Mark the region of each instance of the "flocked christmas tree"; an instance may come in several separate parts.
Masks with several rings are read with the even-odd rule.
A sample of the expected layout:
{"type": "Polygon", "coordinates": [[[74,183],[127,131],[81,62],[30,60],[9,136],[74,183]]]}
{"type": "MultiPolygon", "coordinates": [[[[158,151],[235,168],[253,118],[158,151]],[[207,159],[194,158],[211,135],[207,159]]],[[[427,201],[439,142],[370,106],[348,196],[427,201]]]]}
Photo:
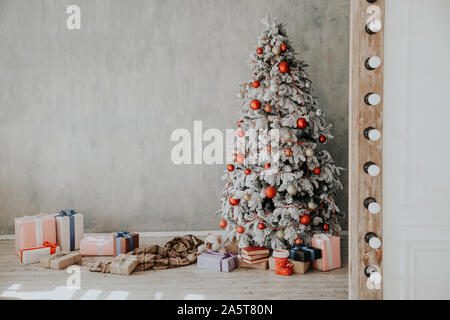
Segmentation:
{"type": "Polygon", "coordinates": [[[330,132],[331,124],[327,124],[319,107],[317,98],[312,95],[311,81],[305,70],[306,64],[296,58],[295,53],[287,38],[285,25],[276,23],[268,17],[262,21],[267,27],[258,40],[257,45],[251,56],[252,80],[243,85],[238,97],[242,99],[241,119],[238,123],[237,135],[246,142],[243,149],[237,147],[234,156],[234,163],[228,165],[224,178],[226,184],[223,193],[220,226],[225,229],[225,240],[229,241],[236,236],[239,247],[256,246],[264,246],[274,249],[289,248],[296,244],[310,243],[312,235],[319,232],[338,233],[340,229],[337,218],[340,212],[334,201],[336,191],[343,188],[339,179],[340,168],[336,166],[325,146],[333,137],[330,132]],[[252,131],[257,133],[257,139],[250,139],[252,131]],[[275,140],[273,131],[278,133],[275,140]]]}

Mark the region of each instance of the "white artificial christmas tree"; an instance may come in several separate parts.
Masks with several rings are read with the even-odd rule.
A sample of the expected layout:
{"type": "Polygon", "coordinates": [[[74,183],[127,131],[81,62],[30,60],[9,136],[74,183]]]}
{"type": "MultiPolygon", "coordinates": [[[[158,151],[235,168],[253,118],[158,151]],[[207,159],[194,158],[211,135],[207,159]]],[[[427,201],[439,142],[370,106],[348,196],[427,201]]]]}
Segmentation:
{"type": "Polygon", "coordinates": [[[310,244],[313,233],[324,232],[336,234],[341,230],[336,216],[341,214],[334,201],[336,191],[343,188],[339,179],[340,168],[336,166],[329,152],[325,150],[326,143],[333,138],[330,132],[331,125],[326,123],[318,106],[318,99],[312,95],[311,82],[305,70],[306,65],[296,59],[294,51],[290,44],[283,24],[278,24],[268,16],[263,21],[267,28],[258,39],[257,46],[251,56],[252,80],[244,85],[238,96],[242,99],[242,108],[237,135],[244,141],[249,141],[244,147],[236,150],[234,163],[228,165],[224,178],[226,182],[222,199],[222,207],[219,212],[222,218],[221,227],[225,229],[225,240],[229,241],[236,236],[239,247],[263,246],[275,249],[289,248],[297,244],[305,243],[310,244]],[[256,140],[249,139],[255,131],[258,135],[256,140]],[[278,133],[275,141],[273,132],[278,133]]]}

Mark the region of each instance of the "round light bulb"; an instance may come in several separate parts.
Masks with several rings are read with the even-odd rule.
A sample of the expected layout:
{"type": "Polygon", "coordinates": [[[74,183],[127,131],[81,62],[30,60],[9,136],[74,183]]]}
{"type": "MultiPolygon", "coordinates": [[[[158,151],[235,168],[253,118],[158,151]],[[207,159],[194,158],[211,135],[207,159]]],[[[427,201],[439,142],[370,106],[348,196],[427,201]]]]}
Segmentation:
{"type": "Polygon", "coordinates": [[[381,65],[381,59],[377,56],[373,56],[366,60],[366,64],[365,64],[367,69],[372,70],[373,70],[377,68],[381,65]]]}
{"type": "Polygon", "coordinates": [[[369,139],[373,141],[375,141],[379,140],[381,136],[381,132],[379,130],[375,129],[369,131],[369,139]]]}
{"type": "Polygon", "coordinates": [[[369,204],[368,207],[369,212],[373,214],[378,214],[380,212],[381,208],[381,206],[377,203],[375,202],[373,202],[369,204]]]}
{"type": "Polygon", "coordinates": [[[382,276],[381,275],[379,272],[372,272],[370,275],[369,280],[370,278],[370,280],[373,284],[377,284],[381,283],[382,276]]]}
{"type": "Polygon", "coordinates": [[[380,171],[380,168],[376,165],[370,165],[368,168],[368,173],[369,175],[374,177],[379,175],[380,171]]]}
{"type": "Polygon", "coordinates": [[[380,173],[380,169],[375,163],[371,162],[368,162],[364,164],[363,170],[368,174],[373,177],[378,176],[380,173]]]}
{"type": "Polygon", "coordinates": [[[380,20],[375,19],[371,21],[366,25],[366,29],[369,34],[374,34],[381,31],[382,27],[382,25],[380,20]]]}
{"type": "Polygon", "coordinates": [[[366,104],[371,105],[369,106],[374,106],[379,105],[381,101],[381,97],[378,94],[374,93],[368,93],[370,94],[366,95],[365,100],[366,104]]]}
{"type": "Polygon", "coordinates": [[[378,141],[381,137],[381,132],[378,130],[370,127],[370,128],[365,129],[364,134],[364,136],[368,139],[372,141],[378,141]]]}
{"type": "Polygon", "coordinates": [[[373,238],[370,238],[369,242],[369,246],[374,249],[376,249],[380,248],[381,244],[381,240],[380,239],[376,237],[371,237],[373,238]]]}

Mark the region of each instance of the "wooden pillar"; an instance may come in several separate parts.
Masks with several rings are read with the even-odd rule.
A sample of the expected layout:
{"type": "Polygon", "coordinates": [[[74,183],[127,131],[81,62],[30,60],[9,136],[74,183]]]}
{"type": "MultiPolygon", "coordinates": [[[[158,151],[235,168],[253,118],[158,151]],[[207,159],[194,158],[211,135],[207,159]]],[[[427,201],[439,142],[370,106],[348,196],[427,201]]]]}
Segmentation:
{"type": "MultiPolygon", "coordinates": [[[[383,232],[382,224],[382,177],[383,173],[382,154],[383,83],[384,49],[384,20],[385,0],[351,0],[350,27],[350,91],[349,148],[350,152],[349,161],[349,299],[383,299],[383,279],[379,285],[368,285],[368,278],[365,273],[366,266],[372,266],[377,267],[382,280],[382,260],[383,232]],[[367,198],[373,198],[381,207],[381,211],[377,214],[370,213],[364,204],[367,198]],[[373,232],[381,242],[379,249],[374,249],[364,240],[368,232],[373,232]],[[369,162],[375,163],[381,171],[376,177],[364,172],[364,165],[369,162]],[[373,128],[381,132],[381,138],[375,141],[366,138],[364,133],[367,128],[373,128]],[[372,57],[380,57],[381,65],[371,71],[366,65],[366,60],[372,57]],[[379,104],[373,105],[366,104],[365,97],[370,93],[376,93],[381,99],[379,104]],[[374,20],[378,21],[370,24],[373,29],[377,30],[377,24],[381,26],[381,30],[371,34],[366,29],[367,23],[374,20]]],[[[376,102],[377,98],[370,102],[376,102]]]]}

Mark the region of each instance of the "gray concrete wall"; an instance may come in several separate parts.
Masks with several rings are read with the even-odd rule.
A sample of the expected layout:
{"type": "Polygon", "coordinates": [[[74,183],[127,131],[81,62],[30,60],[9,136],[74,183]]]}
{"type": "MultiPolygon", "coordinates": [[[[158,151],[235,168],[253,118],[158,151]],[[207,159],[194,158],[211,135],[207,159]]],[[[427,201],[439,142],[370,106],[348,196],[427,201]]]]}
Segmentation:
{"type": "MultiPolygon", "coordinates": [[[[315,90],[329,119],[334,122],[336,139],[328,145],[338,164],[345,167],[347,163],[349,0],[159,0],[95,0],[53,1],[0,0],[0,234],[13,234],[13,218],[20,215],[55,211],[62,208],[73,208],[85,213],[85,230],[95,232],[106,232],[122,229],[141,231],[196,230],[217,229],[218,218],[213,214],[220,206],[219,196],[223,185],[220,179],[224,166],[190,165],[177,166],[171,163],[171,132],[177,128],[193,129],[193,120],[202,120],[204,128],[233,128],[238,120],[239,104],[235,98],[240,83],[249,79],[248,57],[263,27],[259,21],[268,12],[287,23],[289,36],[296,49],[309,64],[315,90]],[[73,31],[66,29],[66,7],[75,3],[81,6],[82,29],[73,31]]],[[[347,190],[339,193],[338,202],[343,210],[347,209],[347,190]]],[[[347,179],[344,173],[343,182],[347,187],[347,179]]]]}

